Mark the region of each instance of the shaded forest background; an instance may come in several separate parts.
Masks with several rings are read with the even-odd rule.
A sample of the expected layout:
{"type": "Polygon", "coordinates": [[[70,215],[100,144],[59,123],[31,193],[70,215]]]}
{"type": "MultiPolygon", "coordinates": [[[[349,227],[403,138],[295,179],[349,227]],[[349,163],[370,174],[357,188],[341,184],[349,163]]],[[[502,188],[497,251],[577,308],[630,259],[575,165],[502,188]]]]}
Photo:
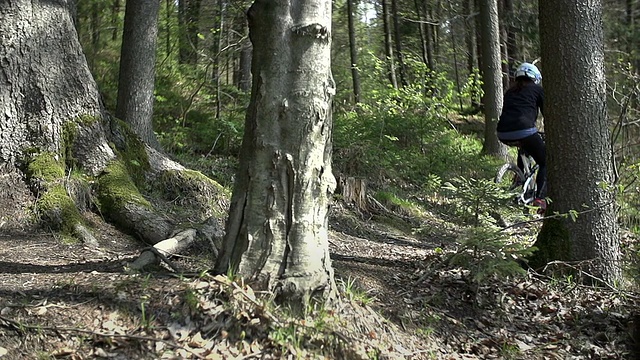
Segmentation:
{"type": "MultiPolygon", "coordinates": [[[[413,0],[358,1],[334,1],[332,66],[337,88],[334,107],[334,168],[338,176],[368,179],[381,198],[411,189],[420,193],[438,191],[442,183],[456,177],[491,177],[496,165],[495,159],[480,156],[482,119],[474,115],[481,114],[482,101],[480,27],[477,0],[443,1],[413,0]]],[[[183,162],[199,169],[225,186],[230,186],[243,132],[244,119],[251,85],[251,50],[245,13],[250,1],[165,0],[160,11],[157,56],[154,127],[162,147],[183,162]]],[[[639,173],[638,70],[640,66],[640,3],[632,0],[604,1],[606,41],[606,62],[610,116],[618,173],[622,176],[621,215],[626,227],[637,230],[639,217],[636,177],[639,173]]],[[[108,110],[116,108],[121,33],[124,17],[124,0],[79,2],[77,10],[76,26],[92,71],[102,91],[108,110]]],[[[515,67],[523,61],[536,62],[544,74],[544,64],[540,63],[537,1],[501,0],[499,4],[503,81],[506,88],[515,67]]]]}

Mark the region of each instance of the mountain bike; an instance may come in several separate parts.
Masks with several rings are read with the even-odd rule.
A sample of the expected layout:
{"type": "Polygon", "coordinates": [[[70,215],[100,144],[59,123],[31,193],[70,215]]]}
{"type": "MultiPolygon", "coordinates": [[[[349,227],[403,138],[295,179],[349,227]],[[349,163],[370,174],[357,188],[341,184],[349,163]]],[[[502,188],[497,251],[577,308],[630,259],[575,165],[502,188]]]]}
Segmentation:
{"type": "Polygon", "coordinates": [[[518,155],[521,159],[524,166],[524,172],[514,163],[506,163],[500,167],[496,174],[495,181],[498,184],[505,184],[508,191],[518,190],[514,198],[515,202],[520,205],[529,205],[534,201],[537,192],[536,177],[539,166],[535,162],[531,156],[518,147],[518,155]],[[506,182],[511,180],[511,184],[506,182]]]}

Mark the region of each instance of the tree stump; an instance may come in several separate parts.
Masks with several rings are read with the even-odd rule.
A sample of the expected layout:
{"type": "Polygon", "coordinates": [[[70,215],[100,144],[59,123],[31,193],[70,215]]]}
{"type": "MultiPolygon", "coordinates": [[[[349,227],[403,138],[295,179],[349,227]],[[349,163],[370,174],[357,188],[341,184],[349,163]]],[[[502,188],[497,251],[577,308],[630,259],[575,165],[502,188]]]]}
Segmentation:
{"type": "Polygon", "coordinates": [[[368,210],[368,206],[366,192],[366,180],[362,179],[358,179],[354,177],[344,177],[340,176],[339,179],[336,191],[342,195],[345,203],[351,204],[356,206],[359,210],[366,211],[368,210]]]}

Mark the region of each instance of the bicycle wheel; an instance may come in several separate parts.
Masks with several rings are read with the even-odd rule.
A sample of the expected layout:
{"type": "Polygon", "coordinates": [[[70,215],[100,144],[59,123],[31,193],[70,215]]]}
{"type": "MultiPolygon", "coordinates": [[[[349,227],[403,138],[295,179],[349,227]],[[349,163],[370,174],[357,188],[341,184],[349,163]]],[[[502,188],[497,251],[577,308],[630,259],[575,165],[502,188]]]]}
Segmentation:
{"type": "Polygon", "coordinates": [[[522,171],[514,164],[510,163],[506,163],[499,169],[497,173],[494,181],[498,184],[503,184],[508,185],[508,190],[512,190],[524,184],[526,179],[522,171]],[[507,174],[511,174],[511,176],[507,176],[507,174]]]}

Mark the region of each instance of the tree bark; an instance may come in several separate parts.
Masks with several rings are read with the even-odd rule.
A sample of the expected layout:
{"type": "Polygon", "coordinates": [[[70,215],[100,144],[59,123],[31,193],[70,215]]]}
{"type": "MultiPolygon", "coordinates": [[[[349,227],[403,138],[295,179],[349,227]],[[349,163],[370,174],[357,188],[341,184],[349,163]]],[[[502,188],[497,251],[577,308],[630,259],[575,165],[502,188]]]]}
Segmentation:
{"type": "Polygon", "coordinates": [[[397,0],[391,0],[392,10],[391,8],[391,13],[393,21],[393,34],[395,49],[395,53],[397,61],[398,67],[398,74],[400,78],[400,84],[404,87],[408,85],[405,68],[404,59],[404,54],[402,48],[402,44],[400,28],[400,24],[398,10],[397,0]]]}
{"type": "Polygon", "coordinates": [[[234,188],[225,239],[215,269],[223,274],[230,270],[254,282],[255,286],[267,288],[292,303],[312,297],[332,297],[335,287],[328,249],[328,204],[336,183],[331,168],[331,103],[335,88],[330,69],[331,25],[331,0],[256,0],[248,12],[250,35],[254,48],[252,96],[247,115],[239,167],[234,188]]]}
{"type": "Polygon", "coordinates": [[[464,0],[464,8],[466,32],[465,40],[467,51],[467,69],[472,82],[472,90],[470,93],[470,101],[471,105],[474,110],[474,113],[479,111],[481,101],[479,91],[475,91],[480,87],[478,76],[479,66],[477,63],[478,55],[477,51],[476,26],[475,27],[477,15],[474,15],[475,11],[475,0],[464,0]]]}
{"type": "Polygon", "coordinates": [[[196,64],[198,59],[198,29],[201,0],[178,0],[179,43],[179,61],[183,64],[196,64]]]}
{"type": "Polygon", "coordinates": [[[393,88],[398,88],[398,84],[396,75],[395,62],[393,54],[393,45],[391,29],[390,22],[390,16],[387,0],[381,0],[383,13],[382,15],[383,19],[384,45],[388,76],[390,82],[393,88]]]}
{"type": "Polygon", "coordinates": [[[503,94],[501,65],[498,12],[497,0],[488,0],[481,3],[480,8],[480,16],[482,36],[481,40],[482,44],[482,56],[484,92],[484,104],[485,126],[484,143],[482,151],[483,153],[497,156],[503,158],[507,157],[506,147],[498,141],[496,130],[497,123],[502,109],[503,94]]]}
{"type": "Polygon", "coordinates": [[[348,24],[349,40],[351,67],[352,81],[353,87],[354,101],[356,104],[360,103],[360,79],[358,67],[357,62],[358,57],[354,23],[353,8],[353,0],[347,0],[348,24]]]}
{"type": "MultiPolygon", "coordinates": [[[[165,239],[173,230],[173,215],[158,212],[140,190],[146,185],[168,192],[175,188],[182,189],[181,196],[194,197],[196,208],[207,208],[209,213],[202,212],[201,216],[220,215],[227,207],[223,204],[210,204],[210,198],[218,198],[219,186],[199,173],[185,169],[154,150],[145,146],[127,125],[108,116],[103,108],[98,90],[81,49],[71,18],[69,9],[56,3],[20,0],[0,3],[0,32],[7,41],[0,43],[0,148],[0,177],[2,198],[11,198],[13,194],[27,200],[25,191],[31,193],[32,204],[18,204],[22,210],[29,208],[41,219],[41,224],[94,245],[95,241],[81,211],[97,209],[104,218],[113,219],[120,228],[151,244],[165,239]],[[207,204],[197,197],[199,193],[206,194],[207,204]]],[[[19,220],[20,215],[11,210],[19,220]]],[[[7,222],[2,215],[0,222],[7,222]]]]}
{"type": "Polygon", "coordinates": [[[546,213],[567,213],[571,211],[580,212],[575,219],[550,218],[546,220],[536,242],[539,249],[532,262],[536,267],[551,260],[561,260],[584,261],[584,270],[610,283],[621,277],[618,227],[613,190],[614,180],[609,126],[606,104],[606,90],[604,66],[604,37],[601,1],[573,0],[540,0],[540,13],[542,56],[546,79],[553,79],[545,83],[545,126],[548,149],[548,171],[549,197],[553,200],[546,213]]]}
{"type": "Polygon", "coordinates": [[[158,18],[160,2],[156,0],[127,1],[125,11],[125,19],[121,54],[116,116],[129,124],[135,133],[147,144],[155,148],[160,146],[153,130],[152,120],[153,112],[155,81],[155,66],[158,25],[158,18]]]}

